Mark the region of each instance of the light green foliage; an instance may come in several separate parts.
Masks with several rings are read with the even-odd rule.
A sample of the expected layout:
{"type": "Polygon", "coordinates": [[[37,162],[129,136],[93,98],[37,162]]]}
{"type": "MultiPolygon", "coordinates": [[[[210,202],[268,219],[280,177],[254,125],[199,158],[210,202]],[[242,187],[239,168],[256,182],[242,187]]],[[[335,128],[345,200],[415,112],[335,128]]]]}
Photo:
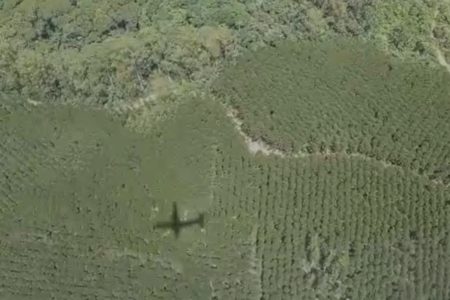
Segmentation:
{"type": "Polygon", "coordinates": [[[328,27],[327,23],[323,16],[323,12],[319,9],[315,7],[310,7],[306,12],[307,17],[310,21],[310,25],[307,30],[309,30],[319,35],[319,36],[323,34],[327,31],[328,27]]]}
{"type": "Polygon", "coordinates": [[[450,2],[444,1],[439,5],[435,15],[434,26],[432,31],[432,35],[435,46],[435,51],[437,51],[437,55],[441,54],[447,64],[450,64],[450,2]]]}
{"type": "Polygon", "coordinates": [[[224,26],[211,26],[196,28],[186,23],[160,27],[156,22],[153,26],[139,27],[138,7],[127,2],[102,2],[80,1],[77,6],[64,15],[60,11],[47,10],[45,5],[40,5],[23,2],[15,10],[16,18],[4,23],[2,32],[5,37],[1,60],[3,68],[2,83],[4,90],[19,90],[24,96],[46,101],[59,100],[75,102],[100,103],[112,106],[122,102],[129,102],[140,96],[147,95],[153,91],[150,85],[152,75],[161,72],[175,80],[200,80],[205,72],[210,73],[215,61],[231,51],[230,44],[234,43],[232,33],[224,26]],[[19,21],[28,26],[28,31],[23,30],[21,36],[14,33],[19,21]],[[44,22],[44,25],[33,25],[33,22],[44,22]],[[15,38],[19,39],[15,45],[15,38]]]}
{"type": "Polygon", "coordinates": [[[324,21],[336,32],[340,34],[357,36],[364,34],[369,24],[366,13],[371,6],[380,1],[374,0],[312,0],[311,2],[316,8],[320,10],[324,17],[324,21]]]}
{"type": "Polygon", "coordinates": [[[368,2],[363,4],[338,4],[343,7],[340,15],[333,19],[351,22],[351,26],[343,25],[338,29],[330,18],[327,6],[336,7],[333,3],[319,3],[315,1],[236,1],[189,1],[185,0],[169,1],[78,1],[32,0],[18,1],[12,0],[5,3],[0,12],[0,48],[2,52],[0,59],[1,73],[0,89],[4,91],[16,90],[25,97],[43,101],[95,103],[115,107],[152,94],[151,76],[160,73],[180,83],[191,80],[191,85],[206,89],[211,79],[215,77],[222,62],[233,59],[247,49],[255,49],[272,44],[281,39],[297,40],[307,38],[324,37],[334,31],[344,34],[360,34],[363,22],[359,19],[360,11],[365,11],[368,2]],[[45,80],[39,78],[45,65],[45,80]],[[34,65],[37,70],[30,70],[34,65]]]}
{"type": "MultiPolygon", "coordinates": [[[[422,0],[417,0],[411,1],[404,0],[400,1],[378,1],[370,10],[369,16],[371,24],[371,29],[369,32],[369,36],[377,41],[383,47],[402,57],[420,57],[421,59],[435,57],[436,38],[442,42],[448,38],[446,31],[450,28],[449,17],[450,15],[449,2],[432,0],[428,1],[422,0]]],[[[438,45],[441,44],[438,40],[438,45]]]]}
{"type": "Polygon", "coordinates": [[[0,89],[4,91],[18,91],[25,97],[46,101],[95,103],[115,107],[152,94],[151,76],[160,73],[178,82],[192,81],[191,87],[206,89],[211,81],[218,73],[223,62],[232,60],[248,49],[253,50],[273,44],[281,40],[323,39],[334,35],[343,36],[363,36],[374,40],[382,46],[400,56],[446,59],[450,52],[448,45],[448,28],[449,6],[447,2],[418,0],[412,1],[294,0],[268,1],[189,1],[185,0],[167,1],[61,1],[12,0],[5,2],[0,12],[0,74],[1,78],[0,89]],[[35,74],[42,74],[43,65],[46,69],[46,80],[41,79],[35,74]],[[37,70],[21,70],[25,66],[35,66],[37,70]],[[123,52],[116,55],[108,48],[113,44],[114,51],[123,52]]]}
{"type": "MultiPolygon", "coordinates": [[[[35,51],[26,49],[26,50],[20,52],[15,63],[17,67],[17,75],[20,80],[20,83],[22,87],[22,92],[34,99],[40,99],[44,97],[48,97],[53,93],[58,93],[59,90],[54,81],[55,77],[53,76],[54,70],[53,71],[54,66],[51,64],[49,58],[45,55],[49,53],[42,53],[35,51]],[[51,89],[55,86],[55,90],[51,89]]],[[[54,94],[52,98],[59,96],[54,94]]]]}
{"type": "Polygon", "coordinates": [[[238,1],[228,1],[224,4],[219,1],[209,0],[203,0],[201,1],[191,1],[187,6],[188,16],[192,24],[199,27],[205,25],[224,25],[232,29],[238,29],[246,27],[253,17],[247,12],[246,5],[238,1]]]}

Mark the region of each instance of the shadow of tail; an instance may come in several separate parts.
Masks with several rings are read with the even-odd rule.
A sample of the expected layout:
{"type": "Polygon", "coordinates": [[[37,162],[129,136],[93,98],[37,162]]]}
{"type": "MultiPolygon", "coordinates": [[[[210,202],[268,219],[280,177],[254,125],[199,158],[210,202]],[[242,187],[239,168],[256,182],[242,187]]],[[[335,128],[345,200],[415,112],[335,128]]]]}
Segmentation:
{"type": "Polygon", "coordinates": [[[200,213],[199,217],[198,218],[198,223],[202,229],[203,227],[204,229],[205,219],[205,215],[204,213],[200,213]]]}

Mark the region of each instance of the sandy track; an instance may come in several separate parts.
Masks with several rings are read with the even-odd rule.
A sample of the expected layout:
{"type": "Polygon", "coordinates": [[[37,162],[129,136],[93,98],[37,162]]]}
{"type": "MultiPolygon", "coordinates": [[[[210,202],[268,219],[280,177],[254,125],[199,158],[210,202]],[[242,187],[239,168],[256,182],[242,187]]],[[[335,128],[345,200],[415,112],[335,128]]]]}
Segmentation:
{"type": "MultiPolygon", "coordinates": [[[[237,117],[238,111],[233,108],[226,108],[227,114],[235,129],[244,140],[248,152],[254,155],[260,153],[266,156],[275,156],[283,158],[302,158],[312,156],[317,156],[319,153],[309,153],[301,151],[294,153],[288,153],[270,145],[261,140],[256,140],[252,138],[242,129],[243,121],[237,117]]],[[[339,155],[349,157],[359,158],[364,160],[376,162],[387,168],[395,168],[400,169],[404,172],[412,173],[413,175],[424,179],[433,183],[434,184],[448,186],[448,184],[444,184],[443,180],[435,179],[429,179],[426,174],[421,174],[416,170],[407,169],[400,165],[397,165],[385,160],[381,160],[358,152],[349,153],[345,152],[333,152],[328,149],[324,153],[320,153],[323,157],[339,155]]],[[[450,65],[448,65],[449,71],[450,73],[450,65]]]]}

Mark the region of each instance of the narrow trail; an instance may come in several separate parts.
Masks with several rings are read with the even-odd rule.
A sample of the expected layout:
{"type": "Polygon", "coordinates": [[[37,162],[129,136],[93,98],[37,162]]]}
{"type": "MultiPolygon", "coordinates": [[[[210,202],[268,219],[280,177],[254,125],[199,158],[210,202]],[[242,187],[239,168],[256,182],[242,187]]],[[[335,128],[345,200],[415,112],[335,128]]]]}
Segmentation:
{"type": "MultiPolygon", "coordinates": [[[[358,158],[367,161],[376,162],[387,168],[395,168],[400,170],[403,172],[408,172],[413,174],[417,177],[424,179],[434,184],[448,188],[450,184],[446,183],[438,179],[431,179],[425,174],[418,173],[418,170],[408,169],[400,165],[394,164],[388,161],[375,158],[359,152],[350,153],[344,152],[333,152],[328,149],[323,153],[311,153],[300,151],[294,153],[290,153],[274,147],[259,139],[256,140],[250,137],[242,128],[244,123],[238,116],[238,111],[234,108],[229,107],[222,103],[227,116],[234,126],[235,129],[244,140],[248,152],[254,155],[260,153],[266,156],[273,156],[283,158],[295,158],[293,159],[315,156],[320,156],[327,157],[339,155],[349,158],[358,158]]],[[[155,100],[155,95],[149,95],[148,97],[139,99],[135,103],[121,106],[120,108],[116,107],[116,112],[124,113],[137,110],[143,107],[148,103],[155,100]]],[[[46,104],[28,99],[27,102],[33,106],[45,105],[46,104]]],[[[450,64],[447,64],[441,52],[437,52],[442,56],[441,58],[450,74],[450,64]]]]}
{"type": "Polygon", "coordinates": [[[148,104],[152,102],[156,101],[156,96],[152,94],[150,94],[146,97],[142,97],[138,98],[134,101],[131,103],[123,103],[119,104],[113,108],[111,109],[114,111],[118,113],[126,113],[139,110],[146,106],[148,104]]]}
{"type": "MultiPolygon", "coordinates": [[[[438,45],[437,46],[434,42],[432,46],[436,56],[437,62],[441,65],[450,73],[450,63],[447,62],[445,56],[442,52],[438,45]]],[[[430,36],[431,40],[436,40],[436,38],[433,33],[436,26],[436,19],[439,13],[439,7],[437,7],[434,13],[433,19],[431,23],[430,30],[430,36]]]]}
{"type": "Polygon", "coordinates": [[[444,184],[443,180],[431,179],[426,174],[420,174],[417,170],[409,169],[399,165],[397,165],[385,160],[380,160],[362,153],[356,152],[352,153],[342,152],[333,152],[328,150],[324,153],[309,153],[301,151],[294,153],[289,153],[276,148],[268,144],[261,140],[255,140],[242,130],[243,121],[238,118],[238,114],[237,109],[225,107],[226,109],[227,115],[233,124],[235,129],[243,139],[247,148],[248,152],[254,155],[260,153],[266,156],[272,156],[284,158],[303,158],[315,156],[320,156],[327,157],[339,155],[349,158],[356,158],[371,162],[375,162],[382,165],[385,168],[394,168],[400,170],[404,173],[410,173],[417,177],[421,178],[434,184],[447,188],[450,184],[444,184]]]}
{"type": "Polygon", "coordinates": [[[272,155],[282,157],[288,157],[291,156],[278,149],[272,147],[263,141],[259,140],[254,140],[247,135],[242,129],[243,121],[237,117],[238,112],[234,109],[226,109],[228,118],[229,117],[235,128],[244,139],[247,146],[248,150],[251,154],[255,154],[259,152],[267,156],[272,155]]]}
{"type": "Polygon", "coordinates": [[[437,60],[439,63],[441,65],[446,68],[446,69],[450,74],[450,64],[446,62],[446,60],[443,53],[442,52],[436,45],[434,48],[436,55],[437,60]]]}

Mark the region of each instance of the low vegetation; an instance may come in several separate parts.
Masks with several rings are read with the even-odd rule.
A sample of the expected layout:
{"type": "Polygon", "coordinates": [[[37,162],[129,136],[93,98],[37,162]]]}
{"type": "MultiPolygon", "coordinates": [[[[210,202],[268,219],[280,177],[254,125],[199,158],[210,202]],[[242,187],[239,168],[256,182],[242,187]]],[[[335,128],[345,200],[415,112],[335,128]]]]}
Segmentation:
{"type": "Polygon", "coordinates": [[[281,44],[244,57],[236,65],[225,70],[222,77],[215,84],[215,92],[222,101],[238,111],[238,116],[243,122],[243,130],[255,140],[261,140],[287,153],[314,153],[341,152],[359,154],[394,165],[413,170],[419,174],[430,175],[438,168],[448,164],[448,137],[450,133],[449,110],[450,106],[448,99],[450,75],[442,67],[426,68],[420,63],[404,63],[390,58],[370,43],[362,43],[357,40],[345,40],[321,42],[281,44]]]}

